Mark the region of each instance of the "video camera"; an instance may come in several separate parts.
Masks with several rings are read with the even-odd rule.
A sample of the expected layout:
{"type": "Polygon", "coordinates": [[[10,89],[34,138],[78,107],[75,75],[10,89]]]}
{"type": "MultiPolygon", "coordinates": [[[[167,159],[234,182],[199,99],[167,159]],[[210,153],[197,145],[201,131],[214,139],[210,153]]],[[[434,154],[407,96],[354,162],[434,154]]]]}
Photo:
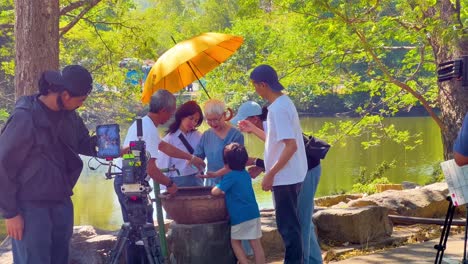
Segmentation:
{"type": "MultiPolygon", "coordinates": [[[[123,175],[123,185],[121,191],[127,196],[144,196],[150,192],[151,188],[148,183],[149,177],[146,172],[147,162],[150,158],[147,154],[145,141],[142,140],[142,118],[136,118],[137,134],[137,140],[129,142],[129,150],[127,154],[122,155],[122,161],[121,168],[113,164],[112,160],[121,156],[120,144],[119,125],[117,124],[109,124],[97,126],[96,132],[98,140],[97,143],[98,146],[97,157],[105,160],[109,163],[98,162],[102,165],[108,165],[108,171],[105,173],[106,179],[111,179],[115,176],[119,175],[123,175]],[[116,167],[120,172],[112,172],[112,167],[116,167]]],[[[174,165],[170,167],[160,169],[162,173],[173,171],[180,175],[179,171],[174,165]]],[[[97,168],[89,167],[94,170],[97,168]]]]}
{"type": "Polygon", "coordinates": [[[146,153],[146,143],[142,139],[142,121],[139,117],[136,121],[137,129],[137,136],[138,140],[129,142],[130,149],[128,154],[123,154],[122,165],[122,170],[123,184],[121,188],[122,193],[128,196],[135,197],[133,196],[146,197],[150,193],[152,189],[148,183],[149,178],[148,178],[146,170],[148,158],[149,158],[146,153]]]}
{"type": "Polygon", "coordinates": [[[104,159],[109,162],[109,166],[108,171],[105,175],[107,179],[112,179],[113,176],[122,175],[123,179],[123,184],[121,188],[122,193],[130,197],[137,196],[142,197],[146,197],[152,190],[148,183],[149,178],[147,178],[146,167],[148,159],[146,152],[146,146],[145,141],[142,140],[142,122],[141,118],[136,118],[137,130],[137,140],[129,142],[129,151],[122,156],[121,172],[111,172],[111,167],[118,167],[112,164],[112,159],[120,157],[120,138],[119,134],[120,130],[118,124],[99,125],[96,130],[98,141],[98,157],[104,159]]]}

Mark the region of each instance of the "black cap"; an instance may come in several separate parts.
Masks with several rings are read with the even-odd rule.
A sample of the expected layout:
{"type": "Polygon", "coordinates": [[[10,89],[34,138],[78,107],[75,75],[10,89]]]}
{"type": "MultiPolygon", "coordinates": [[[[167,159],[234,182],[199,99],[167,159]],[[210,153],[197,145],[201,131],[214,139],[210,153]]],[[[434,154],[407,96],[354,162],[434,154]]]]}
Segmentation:
{"type": "Polygon", "coordinates": [[[83,96],[87,95],[91,92],[92,88],[92,84],[93,80],[91,75],[88,70],[83,67],[79,65],[70,65],[65,67],[62,71],[62,76],[66,85],[65,89],[69,92],[71,96],[83,96]]]}
{"type": "Polygon", "coordinates": [[[67,85],[66,84],[59,71],[47,70],[42,73],[40,80],[44,81],[45,83],[46,84],[50,86],[57,86],[64,87],[67,85]]]}
{"type": "Polygon", "coordinates": [[[250,75],[250,79],[256,82],[263,82],[267,83],[272,90],[276,91],[280,91],[284,89],[284,88],[279,81],[278,78],[277,72],[269,65],[259,65],[252,71],[250,75]]]}
{"type": "Polygon", "coordinates": [[[45,95],[46,95],[50,92],[60,92],[64,90],[67,85],[66,85],[65,81],[62,77],[61,73],[59,71],[47,70],[41,74],[41,75],[39,79],[38,84],[40,94],[45,95]]]}

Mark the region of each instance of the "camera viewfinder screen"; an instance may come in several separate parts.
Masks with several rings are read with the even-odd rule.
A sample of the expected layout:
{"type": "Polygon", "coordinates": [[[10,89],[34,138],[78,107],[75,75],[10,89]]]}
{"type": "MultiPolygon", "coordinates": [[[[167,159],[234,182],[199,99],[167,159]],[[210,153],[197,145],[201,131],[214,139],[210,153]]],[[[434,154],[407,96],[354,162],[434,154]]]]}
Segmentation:
{"type": "Polygon", "coordinates": [[[120,137],[119,132],[120,132],[118,124],[110,124],[106,125],[100,125],[96,128],[98,151],[97,156],[100,158],[116,158],[120,156],[120,137]]]}

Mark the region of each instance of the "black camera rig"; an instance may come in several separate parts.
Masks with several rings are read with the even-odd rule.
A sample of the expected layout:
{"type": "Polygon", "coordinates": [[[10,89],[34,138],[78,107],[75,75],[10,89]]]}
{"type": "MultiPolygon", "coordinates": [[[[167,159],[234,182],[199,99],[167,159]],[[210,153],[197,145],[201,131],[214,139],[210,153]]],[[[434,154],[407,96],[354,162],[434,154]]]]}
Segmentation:
{"type": "Polygon", "coordinates": [[[140,140],[136,141],[130,141],[130,150],[128,154],[124,154],[122,158],[122,170],[123,184],[121,188],[122,193],[130,197],[145,197],[151,192],[152,188],[149,186],[148,181],[149,179],[146,172],[147,162],[148,158],[146,154],[146,150],[145,141],[140,140]]]}
{"type": "MultiPolygon", "coordinates": [[[[152,223],[147,223],[147,215],[152,212],[152,201],[149,194],[152,190],[148,182],[147,167],[148,157],[146,153],[146,145],[142,138],[142,123],[141,119],[136,119],[137,129],[137,134],[138,140],[129,142],[129,152],[123,155],[122,164],[122,177],[123,183],[121,187],[121,191],[125,198],[124,203],[128,216],[129,221],[123,224],[118,236],[117,242],[110,253],[109,263],[114,264],[118,263],[119,259],[124,247],[127,243],[136,244],[141,243],[144,248],[144,255],[146,255],[146,263],[155,264],[164,263],[164,258],[160,251],[159,237],[152,223]]],[[[108,172],[107,178],[111,177],[112,173],[108,172]]]]}
{"type": "MultiPolygon", "coordinates": [[[[148,223],[147,217],[153,210],[150,194],[153,189],[148,182],[150,178],[147,173],[147,165],[150,158],[146,151],[146,144],[143,139],[142,126],[142,120],[138,117],[136,121],[137,135],[137,140],[130,142],[128,152],[122,155],[122,161],[121,168],[113,164],[113,159],[116,155],[107,156],[108,151],[102,151],[99,157],[106,159],[107,163],[103,163],[96,159],[101,165],[108,165],[108,170],[105,174],[106,179],[112,179],[116,176],[122,176],[122,183],[120,190],[124,197],[124,204],[128,217],[128,222],[124,223],[118,235],[117,242],[111,251],[108,263],[118,263],[119,259],[124,247],[127,243],[140,244],[144,246],[145,263],[164,263],[164,257],[167,257],[167,247],[165,239],[160,239],[154,228],[153,223],[148,223]],[[112,167],[115,167],[122,172],[112,172],[112,167]]],[[[155,183],[155,198],[157,210],[159,228],[163,238],[165,238],[164,231],[164,221],[162,218],[162,212],[161,203],[158,199],[159,189],[159,184],[155,183]]],[[[119,133],[118,124],[100,126],[107,129],[101,129],[102,138],[108,138],[107,133],[119,133]]],[[[171,167],[160,169],[161,172],[175,171],[180,176],[179,170],[172,166],[171,167]]],[[[95,170],[97,169],[92,167],[88,165],[91,169],[95,170]]],[[[101,144],[104,148],[108,145],[101,144]]]]}
{"type": "Polygon", "coordinates": [[[468,55],[466,55],[451,61],[444,62],[438,65],[437,74],[438,82],[450,81],[448,80],[454,79],[461,82],[462,87],[468,91],[468,55]]]}

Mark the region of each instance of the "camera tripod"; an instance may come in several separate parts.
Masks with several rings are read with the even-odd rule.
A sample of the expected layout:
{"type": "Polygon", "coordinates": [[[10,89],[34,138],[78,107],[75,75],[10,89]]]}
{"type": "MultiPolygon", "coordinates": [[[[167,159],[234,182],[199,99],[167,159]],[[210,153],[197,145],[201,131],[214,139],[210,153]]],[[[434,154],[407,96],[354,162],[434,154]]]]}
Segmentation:
{"type": "MultiPolygon", "coordinates": [[[[441,264],[443,259],[444,252],[446,248],[446,245],[452,223],[453,217],[455,212],[456,206],[454,205],[450,196],[446,198],[449,202],[449,204],[445,220],[440,239],[439,244],[434,246],[437,252],[434,264],[441,264]]],[[[467,251],[468,221],[468,204],[467,206],[467,212],[465,225],[464,244],[464,248],[462,264],[468,264],[467,255],[466,253],[467,251]]]]}
{"type": "Polygon", "coordinates": [[[144,197],[137,197],[136,199],[128,197],[125,198],[125,202],[129,217],[129,222],[124,223],[119,232],[117,241],[110,253],[109,264],[115,264],[119,263],[119,258],[126,245],[129,247],[139,247],[143,246],[146,259],[148,264],[161,264],[165,262],[160,252],[159,237],[152,223],[146,222],[147,214],[152,208],[151,203],[148,202],[149,196],[144,197]]]}

